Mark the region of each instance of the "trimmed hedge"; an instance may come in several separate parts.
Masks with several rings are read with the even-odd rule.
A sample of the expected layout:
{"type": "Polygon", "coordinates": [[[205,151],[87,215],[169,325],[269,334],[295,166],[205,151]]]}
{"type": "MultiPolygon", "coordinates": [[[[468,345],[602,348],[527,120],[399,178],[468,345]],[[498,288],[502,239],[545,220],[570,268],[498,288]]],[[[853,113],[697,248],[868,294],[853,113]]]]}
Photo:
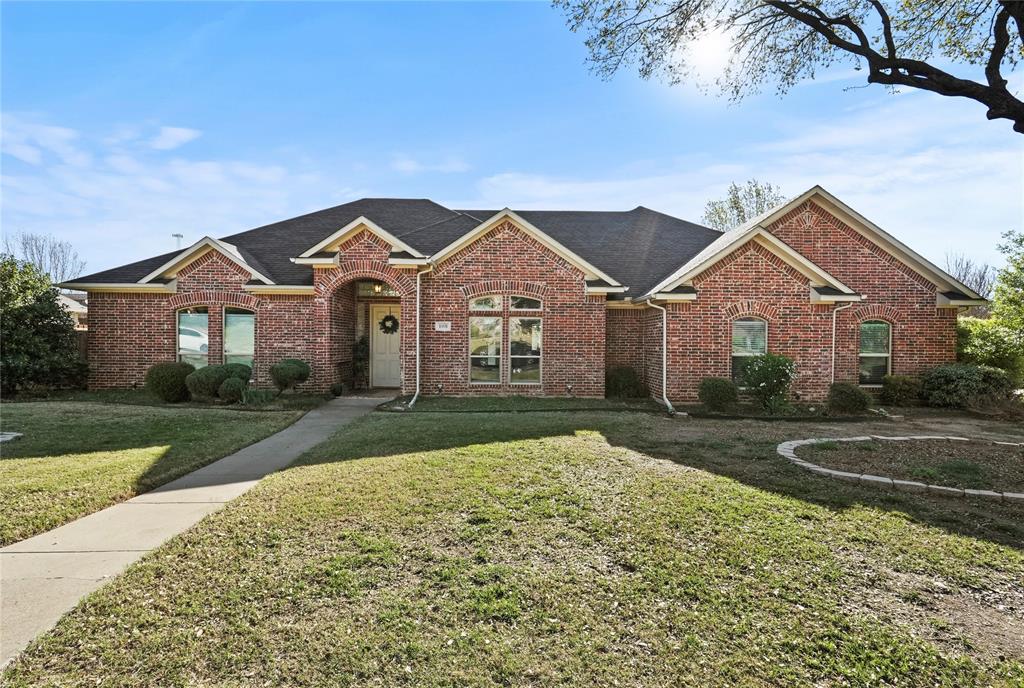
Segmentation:
{"type": "Polygon", "coordinates": [[[963,364],[950,364],[937,367],[925,373],[922,379],[922,396],[928,405],[938,407],[965,408],[995,403],[1009,398],[1013,387],[1010,377],[1005,371],[992,367],[963,364]]]}
{"type": "Polygon", "coordinates": [[[631,366],[620,366],[609,369],[606,374],[605,393],[608,398],[643,398],[648,396],[648,389],[638,374],[631,366]]]}
{"type": "Polygon", "coordinates": [[[199,400],[210,400],[217,397],[220,385],[231,375],[224,365],[212,365],[197,369],[186,377],[185,382],[193,398],[199,400]]]}
{"type": "Polygon", "coordinates": [[[187,377],[195,371],[194,365],[182,362],[169,362],[152,365],[147,371],[144,385],[146,390],[163,401],[170,403],[174,403],[186,401],[190,398],[190,392],[186,382],[187,377]]]}
{"type": "Polygon", "coordinates": [[[732,380],[721,378],[703,378],[699,384],[698,397],[701,403],[712,411],[725,411],[738,402],[738,387],[732,380]]]}
{"type": "Polygon", "coordinates": [[[270,367],[270,375],[273,382],[280,392],[284,392],[293,389],[296,385],[306,381],[309,377],[311,372],[309,365],[302,361],[297,359],[285,359],[270,367]]]}
{"type": "Polygon", "coordinates": [[[919,402],[921,395],[921,382],[919,378],[908,376],[888,375],[883,378],[880,399],[883,403],[898,406],[910,406],[919,402]]]}
{"type": "Polygon", "coordinates": [[[230,364],[225,364],[223,367],[227,370],[229,377],[236,378],[248,383],[252,377],[252,368],[248,365],[237,363],[232,363],[230,364]]]}
{"type": "Polygon", "coordinates": [[[856,385],[845,383],[834,383],[830,385],[828,396],[828,407],[831,413],[857,415],[865,413],[871,407],[872,399],[870,394],[856,385]]]}
{"type": "Polygon", "coordinates": [[[218,396],[224,401],[230,403],[236,403],[242,400],[242,397],[248,386],[248,382],[237,377],[227,377],[221,384],[218,389],[218,396]]]}

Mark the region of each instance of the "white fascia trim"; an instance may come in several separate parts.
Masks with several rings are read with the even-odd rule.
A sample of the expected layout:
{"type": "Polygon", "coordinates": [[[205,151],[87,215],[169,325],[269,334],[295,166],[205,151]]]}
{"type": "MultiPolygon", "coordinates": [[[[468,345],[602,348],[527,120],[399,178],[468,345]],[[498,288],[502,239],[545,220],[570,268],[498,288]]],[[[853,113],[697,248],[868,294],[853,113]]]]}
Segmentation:
{"type": "Polygon", "coordinates": [[[586,292],[590,294],[605,293],[623,293],[628,291],[629,287],[623,286],[586,286],[586,292]]]}
{"type": "Polygon", "coordinates": [[[649,298],[660,301],[694,301],[698,298],[696,293],[681,293],[659,292],[651,295],[649,298]]]}
{"type": "Polygon", "coordinates": [[[985,306],[989,304],[989,301],[984,299],[951,299],[940,293],[936,297],[936,306],[941,308],[960,307],[985,306]]]}
{"type": "Polygon", "coordinates": [[[388,258],[388,265],[405,266],[424,266],[429,264],[429,260],[426,258],[388,258]]]}
{"type": "Polygon", "coordinates": [[[384,240],[397,249],[405,251],[417,257],[425,257],[421,253],[391,234],[369,219],[364,216],[360,216],[332,234],[314,246],[300,254],[299,258],[307,258],[320,251],[358,229],[364,227],[384,240]]]}
{"type": "Polygon", "coordinates": [[[817,303],[821,303],[858,302],[864,300],[863,296],[859,294],[827,295],[821,295],[814,291],[812,286],[810,297],[811,302],[817,303]]]}
{"type": "Polygon", "coordinates": [[[528,234],[558,255],[582,270],[590,278],[600,279],[614,286],[621,286],[619,282],[588,262],[518,215],[512,210],[505,208],[456,240],[431,257],[431,262],[436,265],[466,246],[472,243],[492,229],[502,220],[507,219],[512,221],[528,234]]]}
{"type": "Polygon", "coordinates": [[[760,225],[755,225],[737,232],[715,250],[700,259],[696,262],[689,262],[673,275],[651,290],[648,295],[669,291],[688,282],[749,242],[756,241],[781,258],[808,278],[813,286],[829,286],[853,294],[853,290],[777,238],[760,225]]]}
{"type": "Polygon", "coordinates": [[[315,265],[332,266],[336,264],[336,260],[333,258],[289,258],[290,262],[301,265],[310,265],[317,266],[315,265]]]}
{"type": "Polygon", "coordinates": [[[141,293],[145,292],[172,293],[176,292],[176,279],[164,284],[116,283],[102,283],[70,282],[62,283],[55,285],[61,288],[90,292],[126,292],[141,293]]]}
{"type": "Polygon", "coordinates": [[[275,284],[272,280],[257,271],[246,262],[235,246],[214,238],[206,236],[155,270],[139,280],[139,284],[147,283],[156,278],[162,276],[169,271],[182,267],[186,264],[191,256],[205,249],[216,250],[240,267],[249,272],[252,278],[262,281],[267,284],[275,284]]]}
{"type": "Polygon", "coordinates": [[[316,291],[315,286],[305,285],[245,285],[243,290],[255,294],[315,294],[316,291]]]}

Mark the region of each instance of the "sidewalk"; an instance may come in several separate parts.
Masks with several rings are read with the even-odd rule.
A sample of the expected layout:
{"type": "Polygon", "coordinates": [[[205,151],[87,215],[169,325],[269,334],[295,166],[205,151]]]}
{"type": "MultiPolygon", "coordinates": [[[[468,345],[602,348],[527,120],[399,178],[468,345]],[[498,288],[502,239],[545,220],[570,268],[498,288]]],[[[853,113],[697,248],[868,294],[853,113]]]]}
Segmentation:
{"type": "Polygon", "coordinates": [[[150,551],[252,488],[263,476],[285,467],[306,451],[326,439],[339,428],[374,409],[381,398],[337,398],[310,412],[287,428],[263,440],[156,489],[50,531],[0,549],[0,667],[4,666],[37,636],[50,629],[83,598],[150,551]]]}

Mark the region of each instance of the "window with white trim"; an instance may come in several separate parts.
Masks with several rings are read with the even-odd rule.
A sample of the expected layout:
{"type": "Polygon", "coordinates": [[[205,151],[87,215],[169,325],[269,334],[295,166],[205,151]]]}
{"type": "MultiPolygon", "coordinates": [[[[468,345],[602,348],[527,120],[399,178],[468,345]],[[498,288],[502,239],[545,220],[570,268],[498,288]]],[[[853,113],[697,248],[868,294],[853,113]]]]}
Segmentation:
{"type": "Polygon", "coordinates": [[[208,333],[209,316],[207,307],[201,306],[177,310],[177,356],[179,361],[188,363],[198,368],[208,365],[209,359],[208,344],[209,346],[208,333]]]}
{"type": "Polygon", "coordinates": [[[510,319],[509,347],[510,351],[510,382],[514,384],[539,384],[541,380],[542,322],[541,318],[516,317],[510,319]]]}
{"type": "Polygon", "coordinates": [[[731,372],[733,381],[739,383],[745,365],[751,357],[767,354],[767,321],[757,318],[747,317],[734,320],[732,324],[732,339],[731,372]]]}
{"type": "Polygon", "coordinates": [[[249,310],[227,306],[224,310],[224,364],[238,363],[253,367],[254,359],[255,331],[255,313],[249,310]]]}
{"type": "Polygon", "coordinates": [[[891,368],[891,327],[889,323],[882,321],[865,321],[860,324],[859,342],[859,384],[866,386],[881,386],[884,377],[890,374],[891,368]]]}
{"type": "Polygon", "coordinates": [[[499,295],[491,295],[474,298],[470,301],[469,308],[474,311],[493,311],[502,309],[502,297],[499,295]]]}
{"type": "Polygon", "coordinates": [[[470,378],[470,383],[500,384],[501,379],[502,318],[495,316],[486,317],[469,317],[469,328],[470,378]]]}

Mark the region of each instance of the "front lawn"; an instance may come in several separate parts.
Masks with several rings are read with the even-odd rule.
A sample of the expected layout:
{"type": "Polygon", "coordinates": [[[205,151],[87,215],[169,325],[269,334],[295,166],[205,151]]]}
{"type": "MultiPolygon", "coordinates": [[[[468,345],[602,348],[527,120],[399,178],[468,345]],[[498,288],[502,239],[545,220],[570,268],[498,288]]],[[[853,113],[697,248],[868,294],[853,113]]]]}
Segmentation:
{"type": "Polygon", "coordinates": [[[9,544],[60,525],[170,481],[282,429],[301,415],[298,411],[252,412],[230,410],[72,402],[4,403],[0,409],[0,430],[25,433],[23,438],[0,445],[0,545],[9,544]]]}
{"type": "MultiPolygon", "coordinates": [[[[778,441],[801,437],[892,432],[891,423],[815,424],[704,421],[645,414],[579,413],[377,414],[357,421],[280,473],[154,552],[77,608],[15,662],[5,677],[10,685],[115,685],[716,686],[722,685],[921,686],[1017,685],[1024,680],[1024,513],[1006,505],[885,492],[811,476],[774,454],[778,441]]],[[[1004,437],[1013,427],[969,420],[975,433],[1004,437]]],[[[907,423],[900,432],[925,434],[934,428],[907,423]]]]}

